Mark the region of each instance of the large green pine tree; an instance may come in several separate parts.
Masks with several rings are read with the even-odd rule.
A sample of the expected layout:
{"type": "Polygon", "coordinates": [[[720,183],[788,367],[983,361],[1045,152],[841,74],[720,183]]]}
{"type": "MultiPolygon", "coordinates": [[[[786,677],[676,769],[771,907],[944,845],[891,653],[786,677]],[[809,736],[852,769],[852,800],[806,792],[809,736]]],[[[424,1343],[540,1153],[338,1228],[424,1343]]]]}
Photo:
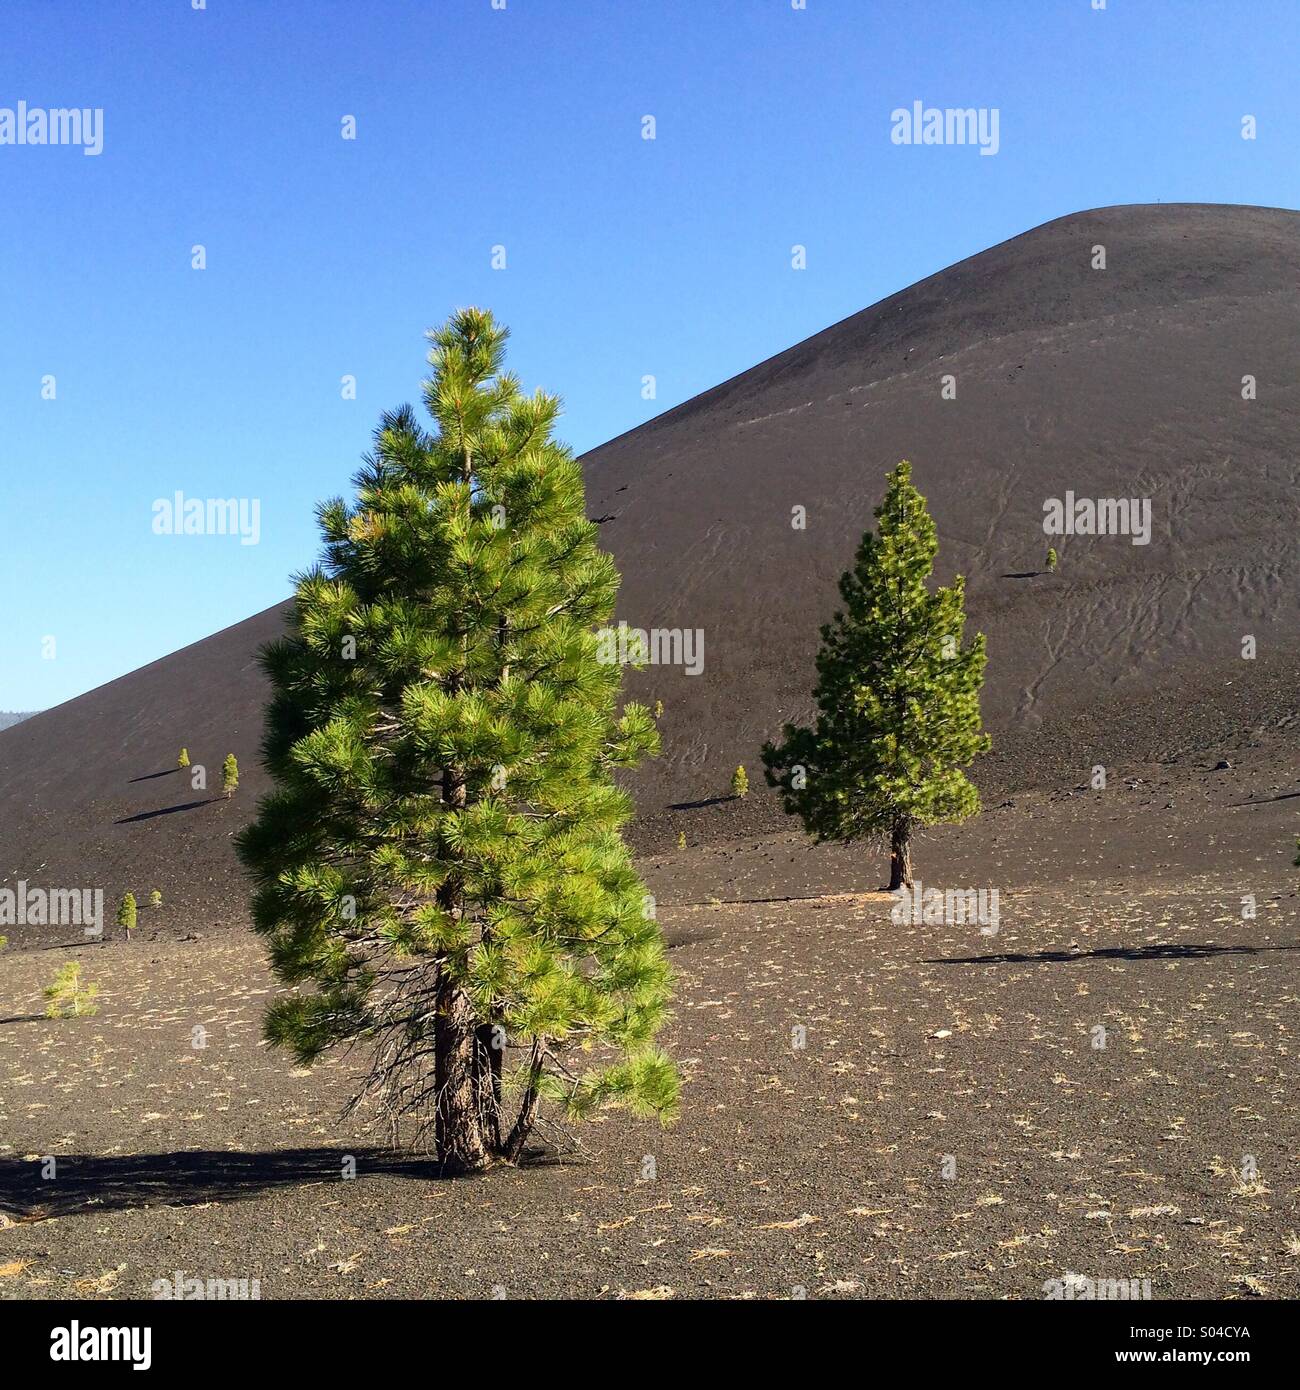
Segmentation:
{"type": "Polygon", "coordinates": [[[517,1159],[548,1102],[575,1118],[604,1103],[671,1120],[678,1102],[678,1073],[654,1041],[666,1015],[670,979],[660,929],[620,834],[632,806],[612,774],[659,750],[654,721],[643,706],[618,707],[622,669],[599,659],[597,627],[610,621],[620,577],[586,518],[581,470],[569,450],[551,438],[560,400],[540,392],[528,397],[503,366],[507,334],[486,311],[464,309],[433,333],[424,399],[436,428],[426,431],[408,406],[385,416],[356,483],[356,503],[333,500],[317,509],[326,547],[322,564],[298,578],[288,635],[263,652],[273,689],[263,756],[277,786],[239,842],[255,884],[254,917],[279,980],[298,989],[271,1005],[265,1034],[308,1065],[334,1044],[366,1044],[372,1066],[353,1104],[374,1101],[398,1138],[433,1151],[449,1173],[517,1159]]]}
{"type": "Polygon", "coordinates": [[[879,531],[864,534],[852,569],[840,579],[843,607],[821,631],[822,645],[817,657],[816,718],[812,728],[785,725],[782,744],[763,747],[768,784],[780,787],[786,812],[797,814],[819,841],[888,840],[891,849],[890,890],[912,884],[911,841],[915,827],[967,818],[979,810],[979,793],[961,770],[990,745],[981,731],[979,697],[986,657],[982,634],[963,647],[964,587],[962,578],[931,593],[927,585],[937,550],[936,530],[922,494],[910,483],[910,464],[904,460],[889,476],[885,500],[875,511],[879,531]]]}

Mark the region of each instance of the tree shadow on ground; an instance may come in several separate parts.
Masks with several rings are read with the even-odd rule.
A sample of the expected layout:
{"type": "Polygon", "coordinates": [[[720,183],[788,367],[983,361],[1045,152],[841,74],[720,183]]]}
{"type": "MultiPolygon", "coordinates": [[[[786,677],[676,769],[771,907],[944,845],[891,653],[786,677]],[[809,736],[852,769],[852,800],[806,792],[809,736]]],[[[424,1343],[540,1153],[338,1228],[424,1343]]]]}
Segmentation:
{"type": "MultiPolygon", "coordinates": [[[[45,1159],[0,1158],[0,1211],[19,1224],[117,1210],[243,1201],[277,1190],[383,1177],[430,1181],[452,1180],[433,1157],[377,1147],[332,1148],[319,1147],[252,1152],[192,1151],[129,1155],[55,1155],[55,1177],[44,1178],[45,1159]],[[355,1179],[343,1177],[347,1159],[355,1161],[355,1179]]],[[[549,1148],[528,1147],[521,1158],[519,1167],[566,1166],[572,1157],[549,1148]]]]}
{"type": "Polygon", "coordinates": [[[129,783],[136,783],[148,780],[152,780],[170,775],[174,775],[181,770],[179,767],[172,767],[150,774],[143,775],[129,779],[129,783]]]}
{"type": "Polygon", "coordinates": [[[55,1177],[43,1178],[44,1161],[0,1157],[0,1209],[18,1221],[37,1221],[70,1215],[155,1206],[178,1206],[246,1200],[276,1189],[342,1182],[346,1158],[355,1158],[357,1179],[381,1175],[430,1180],[441,1177],[436,1161],[374,1148],[305,1148],[257,1152],[199,1151],[129,1155],[55,1155],[55,1177]]]}
{"type": "Polygon", "coordinates": [[[0,1017],[0,1026],[8,1024],[45,1021],[46,1017],[44,1014],[28,1014],[26,1015],[17,1015],[4,1017],[0,1017]]]}
{"type": "Polygon", "coordinates": [[[225,799],[221,797],[211,797],[171,807],[140,813],[117,820],[113,823],[119,825],[146,821],[151,819],[194,809],[221,801],[225,799]]]}
{"type": "Polygon", "coordinates": [[[1092,959],[1145,960],[1167,960],[1209,958],[1226,955],[1253,955],[1267,952],[1300,950],[1300,943],[1267,946],[1235,945],[1160,944],[1143,946],[1102,948],[1084,951],[1060,950],[1029,953],[1009,953],[953,958],[929,958],[923,963],[951,965],[986,965],[1019,963],[1080,962],[1092,959]]]}
{"type": "Polygon", "coordinates": [[[733,795],[721,795],[701,800],[676,803],[669,805],[669,810],[686,810],[703,808],[738,799],[733,795]]]}
{"type": "Polygon", "coordinates": [[[1003,573],[1000,577],[1004,579],[1015,579],[1020,580],[1034,578],[1038,577],[1043,571],[1027,571],[1023,572],[1011,572],[1003,573]]]}
{"type": "Polygon", "coordinates": [[[676,931],[669,930],[664,933],[666,949],[670,951],[679,950],[696,944],[720,940],[722,935],[721,931],[715,929],[711,930],[685,931],[680,930],[676,931]]]}

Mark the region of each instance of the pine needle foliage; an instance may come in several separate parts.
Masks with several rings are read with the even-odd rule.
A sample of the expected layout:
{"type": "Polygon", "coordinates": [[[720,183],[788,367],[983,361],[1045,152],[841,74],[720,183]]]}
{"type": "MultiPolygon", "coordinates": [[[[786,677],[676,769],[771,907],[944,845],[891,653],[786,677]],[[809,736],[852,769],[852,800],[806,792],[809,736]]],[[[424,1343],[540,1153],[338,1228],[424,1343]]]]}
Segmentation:
{"type": "Polygon", "coordinates": [[[963,579],[930,592],[928,585],[938,547],[935,527],[922,496],[910,481],[910,464],[905,460],[889,474],[886,496],[875,512],[877,531],[864,534],[852,568],[839,581],[843,607],[821,631],[822,645],[817,657],[816,720],[812,727],[785,726],[781,745],[763,748],[768,784],[779,787],[786,811],[799,816],[818,841],[887,840],[891,846],[891,889],[911,882],[910,840],[915,827],[963,819],[979,811],[979,794],[962,770],[990,745],[981,729],[979,697],[986,657],[983,634],[962,646],[965,619],[963,579]]]}
{"type": "Polygon", "coordinates": [[[642,705],[618,706],[622,669],[599,659],[597,629],[611,620],[619,577],[586,517],[582,472],[568,449],[552,438],[559,398],[525,392],[504,367],[507,332],[485,311],[466,308],[432,333],[424,401],[435,427],[426,430],[409,405],[383,416],[350,503],[335,498],[318,508],[324,560],[297,580],[289,635],[263,652],[272,687],[263,757],[276,784],[238,844],[256,885],[253,914],[279,980],[299,989],[270,1007],[265,1035],[307,1065],[338,1044],[367,1045],[372,1068],[354,1103],[375,1102],[397,1138],[432,1149],[450,1172],[518,1158],[531,1129],[558,1112],[576,1118],[609,1103],[669,1122],[678,1110],[678,1072],[654,1040],[666,1018],[670,978],[661,934],[620,834],[632,806],[612,775],[659,751],[653,718],[642,705]]]}

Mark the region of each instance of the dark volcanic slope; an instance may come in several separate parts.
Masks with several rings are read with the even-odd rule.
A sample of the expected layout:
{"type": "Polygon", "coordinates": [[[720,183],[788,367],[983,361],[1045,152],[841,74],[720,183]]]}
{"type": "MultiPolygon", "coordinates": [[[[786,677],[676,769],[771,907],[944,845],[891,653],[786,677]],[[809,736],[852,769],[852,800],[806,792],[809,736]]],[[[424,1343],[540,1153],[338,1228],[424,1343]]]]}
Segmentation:
{"type": "MultiPolygon", "coordinates": [[[[991,788],[1082,778],[1089,767],[1191,757],[1233,739],[1261,737],[1294,719],[1299,616],[1295,598],[1300,396],[1300,213],[1241,207],[1168,205],[1112,208],[1060,219],[944,270],[589,454],[589,507],[625,576],[620,613],[636,627],[702,629],[704,673],[657,666],[632,678],[637,696],[665,701],[664,758],[637,776],[643,810],[718,795],[738,761],[758,771],[757,748],[787,717],[807,710],[817,630],[893,463],[906,456],[939,524],[941,575],[965,572],[973,621],[990,639],[983,709],[997,744],[980,775],[991,788]],[[1134,547],[1126,537],[1044,537],[1043,501],[1071,490],[1079,497],[1151,499],[1152,543],[1134,547]],[[1051,542],[1062,556],[1057,575],[1035,574],[1051,542]],[[1259,660],[1240,660],[1243,635],[1257,637],[1259,660]],[[1241,399],[1244,375],[1258,379],[1258,400],[1241,399]],[[956,377],[956,400],[941,399],[943,375],[956,377]],[[806,507],[806,530],[791,527],[793,508],[806,507]],[[1105,246],[1107,269],[1091,269],[1096,245],[1105,246]]],[[[278,607],[0,735],[0,885],[20,877],[53,885],[102,884],[111,894],[160,886],[172,903],[209,906],[217,888],[241,911],[227,839],[263,786],[254,770],[262,688],[252,654],[280,623],[278,607]],[[213,772],[232,749],[246,773],[238,801],[203,803],[171,769],[180,743],[213,772]]]]}
{"type": "MultiPolygon", "coordinates": [[[[155,886],[163,892],[170,926],[185,926],[187,909],[196,909],[194,924],[245,918],[246,893],[228,840],[269,784],[257,763],[266,686],[255,657],[259,647],[281,631],[284,608],[280,605],[0,733],[0,888],[24,879],[35,887],[103,887],[111,924],[113,902],[129,889],[142,901],[155,886]],[[234,751],[242,774],[238,800],[225,801],[220,794],[221,764],[234,751]],[[175,764],[182,745],[207,774],[207,790],[193,790],[191,769],[183,775],[175,764]]],[[[33,934],[5,927],[0,930],[20,945],[33,934]]]]}
{"type": "Polygon", "coordinates": [[[1186,746],[1204,690],[1235,679],[1227,727],[1276,722],[1279,687],[1293,682],[1300,624],[1295,563],[1300,504],[1300,213],[1203,204],[1118,207],[1062,218],[946,269],[592,452],[587,458],[590,507],[624,572],[622,611],[633,625],[705,629],[705,675],[650,670],[633,687],[665,700],[667,753],[651,783],[661,799],[712,795],[786,715],[808,709],[817,625],[835,605],[835,584],[881,496],[885,471],[906,456],[939,525],[941,574],[965,573],[972,619],[988,636],[989,662],[983,709],[1014,783],[1032,779],[1039,756],[1068,742],[1067,758],[1158,757],[1186,746]],[[1069,491],[1082,498],[1150,497],[1153,539],[1144,547],[1120,537],[1044,537],[1043,500],[1069,491]],[[1030,576],[1052,543],[1061,556],[1058,574],[1030,576]],[[1241,661],[1242,636],[1256,634],[1261,660],[1241,661]],[[1242,401],[1243,375],[1258,378],[1258,400],[1242,401]],[[956,400],[940,399],[943,375],[956,376],[956,400]],[[1107,270],[1090,268],[1095,245],[1106,247],[1107,270]],[[791,527],[793,507],[807,507],[807,530],[791,527]]]}

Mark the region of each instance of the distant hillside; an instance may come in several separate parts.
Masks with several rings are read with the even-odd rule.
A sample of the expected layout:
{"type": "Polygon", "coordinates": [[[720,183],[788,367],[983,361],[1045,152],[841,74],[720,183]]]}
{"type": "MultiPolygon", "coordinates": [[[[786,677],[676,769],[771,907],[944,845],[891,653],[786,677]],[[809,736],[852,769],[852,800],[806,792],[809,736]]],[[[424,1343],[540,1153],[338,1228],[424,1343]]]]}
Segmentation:
{"type": "MultiPolygon", "coordinates": [[[[1294,732],[1300,721],[1296,532],[1300,529],[1300,212],[1250,207],[1171,204],[1100,209],[1058,219],[941,271],[585,455],[589,512],[624,576],[618,614],[636,628],[703,632],[702,667],[652,666],[628,678],[632,696],[663,703],[662,754],[631,780],[641,813],[676,823],[680,803],[701,803],[699,834],[727,820],[708,811],[742,761],[755,789],[745,814],[766,805],[757,750],[788,718],[808,712],[818,628],[836,608],[836,586],[882,493],[886,471],[906,457],[938,525],[940,578],[965,574],[971,630],[987,634],[988,672],[981,703],[994,747],[975,775],[991,798],[1024,788],[1085,786],[1095,764],[1121,771],[1160,761],[1186,771],[1226,740],[1276,743],[1278,792],[1297,771],[1294,732]],[[1075,499],[1148,499],[1150,532],[1134,545],[1129,536],[1044,536],[1044,502],[1075,499]],[[1060,554],[1056,573],[1042,572],[1049,544],[1060,554]]],[[[229,841],[268,784],[257,763],[266,687],[254,653],[284,622],[279,605],[0,735],[0,878],[143,892],[156,886],[199,922],[243,918],[247,896],[229,841]],[[233,802],[210,790],[226,753],[238,756],[242,787],[233,802]],[[175,769],[180,746],[209,773],[206,792],[175,769]]]]}
{"type": "Polygon", "coordinates": [[[8,728],[31,717],[34,712],[14,712],[0,711],[0,729],[8,728]]]}

